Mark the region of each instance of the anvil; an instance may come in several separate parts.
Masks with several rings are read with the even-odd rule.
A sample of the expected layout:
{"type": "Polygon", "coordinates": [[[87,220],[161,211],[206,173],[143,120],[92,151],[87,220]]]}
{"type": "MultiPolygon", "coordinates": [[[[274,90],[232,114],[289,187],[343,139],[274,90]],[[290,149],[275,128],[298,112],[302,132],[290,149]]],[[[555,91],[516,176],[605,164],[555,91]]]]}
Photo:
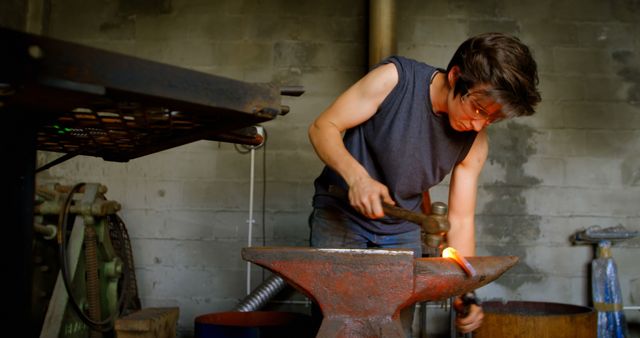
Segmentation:
{"type": "Polygon", "coordinates": [[[325,338],[332,337],[404,337],[403,329],[399,318],[400,310],[417,302],[442,300],[474,290],[496,279],[516,263],[519,258],[512,256],[467,257],[468,261],[473,265],[478,274],[471,278],[454,260],[446,258],[414,258],[411,250],[397,249],[331,249],[300,247],[251,247],[242,249],[243,259],[259,265],[280,276],[299,291],[317,302],[324,315],[317,337],[325,338]]]}

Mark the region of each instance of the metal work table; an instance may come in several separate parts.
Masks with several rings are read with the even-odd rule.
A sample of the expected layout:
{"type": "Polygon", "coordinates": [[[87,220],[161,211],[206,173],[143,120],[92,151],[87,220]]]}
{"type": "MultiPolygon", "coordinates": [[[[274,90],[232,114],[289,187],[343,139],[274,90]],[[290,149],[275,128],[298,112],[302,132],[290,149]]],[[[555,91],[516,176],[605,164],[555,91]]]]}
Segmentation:
{"type": "MultiPolygon", "coordinates": [[[[252,126],[288,113],[288,108],[281,105],[281,95],[299,95],[303,92],[297,88],[281,88],[272,84],[248,83],[48,38],[0,28],[0,114],[4,123],[1,141],[8,186],[5,190],[2,202],[4,238],[9,245],[2,246],[9,277],[7,281],[9,301],[3,304],[2,316],[8,323],[29,323],[31,291],[31,251],[36,163],[36,149],[62,153],[64,159],[77,155],[100,157],[105,160],[122,162],[198,140],[213,140],[246,144],[261,144],[262,138],[252,126]]],[[[29,324],[21,334],[26,337],[34,336],[29,324]]]]}

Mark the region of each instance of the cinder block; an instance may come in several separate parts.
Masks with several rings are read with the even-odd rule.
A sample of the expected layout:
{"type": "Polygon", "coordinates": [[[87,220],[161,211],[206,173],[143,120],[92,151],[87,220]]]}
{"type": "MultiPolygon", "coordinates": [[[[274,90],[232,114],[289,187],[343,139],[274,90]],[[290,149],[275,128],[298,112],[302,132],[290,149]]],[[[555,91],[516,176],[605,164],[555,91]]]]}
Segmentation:
{"type": "MultiPolygon", "coordinates": [[[[248,180],[250,176],[251,168],[251,158],[248,149],[238,145],[238,151],[216,151],[216,160],[215,167],[210,176],[210,179],[235,181],[248,180]],[[243,154],[239,151],[248,152],[243,154]]],[[[256,169],[262,168],[260,167],[261,160],[260,151],[256,151],[257,156],[255,156],[256,169]]],[[[190,166],[194,166],[192,162],[190,166]]]]}
{"type": "MultiPolygon", "coordinates": [[[[544,24],[540,24],[540,21],[527,20],[517,21],[520,25],[521,38],[527,41],[535,41],[538,45],[547,47],[552,46],[578,46],[577,36],[581,26],[574,22],[568,21],[549,21],[544,24]]],[[[538,9],[531,9],[531,12],[536,13],[541,12],[539,7],[538,9]]],[[[523,7],[528,8],[525,4],[523,7]]],[[[535,49],[540,50],[541,48],[535,49]]]]}
{"type": "Polygon", "coordinates": [[[287,16],[317,16],[321,17],[344,16],[348,17],[365,15],[366,9],[362,1],[356,2],[326,1],[318,3],[314,2],[299,2],[288,0],[279,0],[275,1],[271,1],[255,3],[242,3],[230,2],[227,8],[228,14],[239,15],[248,15],[260,17],[267,15],[283,15],[283,8],[287,9],[287,16]]]}
{"type": "Polygon", "coordinates": [[[640,159],[632,154],[628,154],[630,155],[623,159],[622,166],[622,184],[635,187],[640,185],[640,159]]]}
{"type": "Polygon", "coordinates": [[[347,41],[345,42],[340,42],[326,43],[319,45],[315,52],[314,56],[311,60],[311,65],[316,68],[327,67],[334,69],[343,69],[348,70],[361,69],[363,68],[363,64],[362,60],[366,60],[367,54],[367,44],[362,41],[347,41]]]}
{"type": "Polygon", "coordinates": [[[610,54],[606,49],[583,48],[574,48],[554,47],[554,53],[555,71],[564,74],[581,75],[586,73],[596,75],[603,75],[610,74],[615,71],[610,54]]]}
{"type": "Polygon", "coordinates": [[[636,130],[595,130],[587,132],[587,138],[585,146],[588,147],[590,156],[608,158],[618,157],[624,154],[633,154],[637,152],[637,145],[640,144],[640,131],[636,130]]]}
{"type": "Polygon", "coordinates": [[[639,304],[640,302],[640,278],[636,277],[635,277],[629,281],[628,288],[630,295],[630,304],[639,304]]]}
{"type": "Polygon", "coordinates": [[[302,212],[283,212],[273,213],[269,219],[271,226],[273,229],[273,236],[275,239],[282,240],[307,241],[309,239],[310,229],[308,223],[308,219],[312,209],[310,208],[302,212]]]}
{"type": "Polygon", "coordinates": [[[427,43],[430,41],[416,41],[403,37],[399,34],[398,45],[399,54],[411,58],[421,61],[436,67],[445,68],[450,60],[455,50],[455,46],[451,45],[438,45],[427,43]]]}
{"type": "MultiPolygon", "coordinates": [[[[584,22],[579,24],[579,29],[577,33],[577,41],[580,46],[589,47],[595,47],[613,50],[624,50],[629,48],[629,39],[635,32],[632,24],[627,23],[616,20],[605,23],[593,22],[584,22]]],[[[612,3],[613,10],[622,7],[612,3]]]]}
{"type": "Polygon", "coordinates": [[[320,173],[322,166],[317,163],[317,156],[315,152],[289,151],[281,151],[272,155],[268,161],[269,169],[268,179],[273,180],[293,182],[312,182],[320,173]]]}
{"type": "Polygon", "coordinates": [[[310,42],[292,41],[279,41],[274,44],[274,54],[273,65],[277,68],[282,68],[295,67],[304,70],[308,69],[315,64],[313,64],[313,60],[322,47],[322,44],[310,42]]]}
{"type": "Polygon", "coordinates": [[[119,338],[171,338],[176,337],[176,326],[179,314],[179,308],[146,308],[123,317],[116,319],[115,324],[116,336],[119,338]]]}
{"type": "MultiPolygon", "coordinates": [[[[280,123],[274,123],[264,127],[267,134],[267,158],[269,162],[277,151],[290,151],[302,149],[308,149],[310,142],[308,136],[308,127],[311,122],[311,117],[310,115],[305,123],[300,123],[288,124],[289,121],[283,121],[280,123]]],[[[297,111],[301,111],[299,107],[297,111]]]]}
{"type": "MultiPolygon", "coordinates": [[[[554,1],[552,0],[542,0],[537,2],[522,2],[520,3],[505,1],[500,2],[500,12],[503,16],[516,19],[524,25],[528,22],[549,22],[549,14],[551,11],[551,6],[554,1]]],[[[523,28],[521,31],[524,36],[528,30],[523,28]]]]}
{"type": "Polygon", "coordinates": [[[241,66],[245,68],[249,66],[262,67],[268,67],[273,52],[271,43],[251,41],[243,41],[239,42],[232,42],[228,43],[220,42],[215,45],[214,52],[212,57],[215,63],[225,67],[230,66],[241,66]]]}
{"type": "Polygon", "coordinates": [[[593,149],[587,145],[588,137],[596,137],[587,130],[575,129],[538,129],[533,136],[533,142],[536,148],[536,154],[542,156],[554,157],[575,156],[594,156],[593,149]]]}
{"type": "Polygon", "coordinates": [[[168,218],[169,212],[166,210],[140,209],[136,209],[123,206],[123,210],[119,214],[126,226],[130,237],[133,239],[144,238],[157,238],[162,237],[162,234],[166,228],[165,220],[168,218]]]}
{"type": "MultiPolygon", "coordinates": [[[[554,72],[554,58],[553,49],[548,47],[544,43],[544,39],[547,37],[535,36],[527,36],[523,31],[522,36],[522,40],[527,43],[529,47],[532,52],[537,64],[538,68],[538,73],[541,83],[544,82],[547,75],[554,72]]],[[[545,101],[545,92],[542,92],[543,102],[545,101]]]]}
{"type": "Polygon", "coordinates": [[[495,182],[500,181],[504,181],[505,177],[505,170],[504,166],[493,161],[486,161],[484,166],[480,174],[479,182],[479,186],[490,185],[495,182]]]}
{"type": "Polygon", "coordinates": [[[212,267],[229,269],[236,268],[242,261],[239,255],[240,250],[247,242],[246,238],[238,238],[230,240],[186,241],[163,239],[137,239],[133,245],[136,265],[142,267],[157,267],[159,266],[172,268],[189,267],[199,268],[204,267],[212,267]],[[219,254],[223,252],[227,254],[219,254]]]}
{"type": "Polygon", "coordinates": [[[133,209],[144,209],[150,206],[161,209],[165,209],[174,207],[179,204],[181,196],[183,196],[183,187],[181,182],[177,181],[163,181],[147,179],[130,179],[126,178],[127,188],[124,195],[119,202],[125,207],[133,209]]]}
{"type": "Polygon", "coordinates": [[[616,103],[608,102],[563,102],[558,104],[559,112],[565,127],[580,129],[591,129],[591,131],[616,130],[620,130],[627,131],[631,129],[637,129],[640,125],[640,114],[627,104],[622,102],[625,98],[621,98],[620,102],[616,103]],[[602,124],[602,116],[607,116],[607,124],[602,124]]]}
{"type": "Polygon", "coordinates": [[[559,216],[588,216],[599,217],[623,215],[630,217],[637,217],[640,212],[637,207],[637,199],[638,189],[634,188],[628,188],[623,190],[615,189],[596,188],[544,187],[538,187],[529,189],[523,191],[523,197],[526,201],[527,209],[527,213],[548,216],[552,215],[559,216]]]}
{"type": "Polygon", "coordinates": [[[531,279],[526,276],[512,276],[509,271],[497,280],[477,290],[479,297],[483,300],[503,300],[505,301],[518,300],[563,303],[577,305],[587,305],[589,280],[581,277],[566,277],[548,276],[537,282],[532,281],[523,283],[517,288],[510,287],[510,279],[520,279],[524,280],[531,279]]]}
{"type": "MultiPolygon", "coordinates": [[[[309,24],[308,20],[298,17],[291,16],[287,17],[275,16],[266,16],[255,22],[249,27],[248,36],[249,39],[257,41],[270,41],[268,42],[286,40],[301,40],[301,36],[305,31],[303,27],[309,24]]],[[[326,20],[328,18],[322,18],[326,20]]]]}
{"type": "MultiPolygon", "coordinates": [[[[438,18],[430,17],[426,18],[422,17],[416,17],[412,18],[414,27],[413,32],[406,32],[411,34],[403,38],[410,41],[414,41],[418,44],[451,45],[457,45],[469,37],[467,30],[468,26],[466,22],[453,19],[440,17],[438,18]],[[447,27],[446,31],[442,27],[447,27]]],[[[451,55],[452,55],[456,48],[453,48],[451,55]]]]}
{"type": "Polygon", "coordinates": [[[269,187],[267,193],[267,208],[270,209],[280,211],[292,211],[299,210],[308,206],[312,195],[305,193],[308,191],[310,184],[306,183],[279,181],[269,183],[269,187]],[[300,193],[305,190],[304,194],[300,193]]]}
{"type": "MultiPolygon", "coordinates": [[[[306,71],[301,78],[305,93],[301,96],[299,101],[306,102],[310,100],[314,101],[319,98],[323,101],[319,105],[325,108],[331,102],[340,94],[364,75],[363,70],[354,70],[350,71],[340,70],[332,70],[328,69],[320,71],[306,71]]],[[[292,110],[292,114],[299,114],[304,112],[301,110],[292,110]]],[[[320,112],[306,112],[304,113],[314,115],[320,112]]]]}
{"type": "Polygon", "coordinates": [[[593,258],[593,249],[589,246],[572,246],[568,245],[556,247],[557,246],[547,246],[537,245],[528,248],[527,252],[526,263],[534,267],[539,272],[543,273],[548,276],[571,277],[577,277],[582,278],[587,277],[588,266],[593,258]]]}
{"type": "MultiPolygon", "coordinates": [[[[585,99],[585,87],[584,78],[580,76],[559,75],[545,74],[540,83],[539,89],[542,94],[543,100],[548,100],[561,101],[558,103],[565,103],[562,101],[576,102],[576,101],[585,99]]],[[[563,119],[561,114],[556,113],[556,127],[570,125],[563,119]]]]}
{"type": "Polygon", "coordinates": [[[182,193],[180,199],[175,206],[183,208],[193,208],[198,209],[207,208],[227,210],[247,209],[249,202],[249,186],[248,181],[218,181],[202,182],[190,181],[182,182],[182,193]]]}
{"type": "MultiPolygon", "coordinates": [[[[578,231],[582,230],[594,225],[600,226],[604,228],[621,224],[635,224],[635,222],[631,221],[625,216],[621,215],[612,217],[608,216],[555,216],[540,216],[537,223],[539,233],[537,238],[525,242],[529,245],[536,246],[565,246],[572,245],[570,238],[578,231]]],[[[510,225],[509,220],[504,220],[507,227],[510,225]]],[[[484,237],[483,233],[479,232],[480,238],[484,237]]]]}
{"type": "Polygon", "coordinates": [[[485,243],[491,243],[512,244],[516,243],[527,246],[538,242],[541,235],[541,217],[534,215],[509,215],[505,214],[499,215],[494,215],[482,213],[476,217],[476,230],[478,242],[485,243]]]}
{"type": "Polygon", "coordinates": [[[488,32],[494,32],[492,31],[507,33],[507,34],[518,35],[520,31],[520,27],[517,21],[508,19],[503,17],[494,17],[496,16],[485,19],[469,21],[468,35],[471,36],[488,32]]]}
{"type": "MultiPolygon", "coordinates": [[[[147,267],[136,271],[141,297],[163,299],[200,298],[202,302],[212,302],[216,300],[227,298],[231,295],[240,295],[246,290],[242,282],[246,273],[246,262],[242,262],[232,269],[226,269],[210,267],[206,269],[202,267],[190,269],[178,266],[174,267],[147,267]]],[[[236,255],[240,255],[239,249],[236,255]]]]}
{"type": "Polygon", "coordinates": [[[612,6],[608,3],[597,1],[592,1],[580,3],[580,10],[576,10],[576,5],[572,2],[562,2],[554,1],[551,5],[550,18],[561,21],[608,21],[612,19],[612,6]]]}
{"type": "Polygon", "coordinates": [[[564,158],[548,157],[537,156],[535,155],[528,158],[528,161],[523,166],[523,170],[525,175],[534,177],[539,180],[539,184],[542,185],[552,186],[564,184],[565,180],[566,164],[564,158]]]}
{"type": "Polygon", "coordinates": [[[565,184],[569,186],[580,187],[605,187],[610,188],[622,187],[621,166],[621,159],[613,158],[602,158],[568,157],[564,159],[566,167],[566,171],[565,184]]]}
{"type": "MultiPolygon", "coordinates": [[[[224,12],[220,12],[219,8],[225,5],[220,2],[184,2],[184,5],[190,6],[189,11],[195,14],[190,17],[189,29],[188,30],[190,38],[200,38],[205,39],[211,42],[220,42],[250,40],[250,32],[252,25],[252,18],[244,16],[230,15],[224,12]]],[[[257,43],[262,40],[256,40],[257,43]]]]}

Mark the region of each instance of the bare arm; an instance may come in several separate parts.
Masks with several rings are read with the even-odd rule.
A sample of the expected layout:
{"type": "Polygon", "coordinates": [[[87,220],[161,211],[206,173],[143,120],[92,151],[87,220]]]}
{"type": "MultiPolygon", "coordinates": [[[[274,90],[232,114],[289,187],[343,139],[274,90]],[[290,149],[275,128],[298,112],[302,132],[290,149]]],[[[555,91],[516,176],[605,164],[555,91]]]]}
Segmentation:
{"type": "Polygon", "coordinates": [[[371,178],[366,170],[346,149],[342,139],[343,132],[364,122],[373,116],[382,102],[398,82],[398,75],[395,66],[391,63],[376,68],[357,82],[336,99],[309,127],[309,134],[310,140],[316,152],[322,161],[339,174],[349,186],[349,197],[351,205],[364,215],[371,218],[376,218],[384,216],[382,209],[381,200],[391,204],[395,204],[388,193],[387,187],[371,178]]]}
{"type": "MultiPolygon", "coordinates": [[[[455,167],[451,178],[449,198],[449,219],[451,227],[448,233],[448,244],[456,249],[464,256],[475,256],[474,216],[476,203],[478,178],[488,153],[488,144],[486,131],[482,130],[477,136],[469,152],[463,161],[455,167]]],[[[463,333],[470,332],[478,328],[482,323],[484,314],[481,307],[472,304],[469,309],[469,314],[465,317],[458,316],[456,320],[457,329],[463,333]]],[[[458,311],[462,306],[459,296],[454,303],[458,311]]]]}
{"type": "Polygon", "coordinates": [[[456,249],[464,256],[475,256],[475,239],[474,232],[475,228],[474,221],[477,193],[478,178],[488,154],[488,143],[485,129],[482,130],[477,136],[469,152],[463,161],[456,166],[453,171],[450,184],[449,201],[449,220],[451,227],[448,233],[448,244],[456,249]]]}

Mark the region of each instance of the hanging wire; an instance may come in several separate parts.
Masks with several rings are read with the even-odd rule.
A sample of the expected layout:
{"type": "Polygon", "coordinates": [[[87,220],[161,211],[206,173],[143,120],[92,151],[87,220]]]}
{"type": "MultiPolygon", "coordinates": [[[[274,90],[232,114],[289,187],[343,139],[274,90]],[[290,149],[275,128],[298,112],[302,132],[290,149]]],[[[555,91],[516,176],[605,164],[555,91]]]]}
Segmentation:
{"type": "MultiPolygon", "coordinates": [[[[254,177],[255,149],[251,149],[250,152],[251,156],[250,175],[250,186],[249,209],[248,229],[247,244],[248,247],[252,247],[252,232],[254,220],[253,219],[253,204],[254,182],[254,177]]],[[[246,288],[247,296],[251,291],[251,262],[247,261],[247,275],[246,282],[247,290],[246,288]]]]}
{"type": "MultiPolygon", "coordinates": [[[[265,221],[266,217],[265,213],[266,185],[266,149],[267,135],[266,130],[262,126],[258,126],[255,128],[260,128],[264,134],[262,143],[258,145],[244,145],[234,144],[235,150],[241,154],[251,154],[250,175],[250,194],[248,227],[248,234],[247,243],[248,247],[252,247],[253,225],[254,221],[253,216],[253,210],[255,171],[255,150],[263,148],[263,185],[262,208],[262,246],[266,246],[266,230],[265,221]]],[[[247,261],[247,275],[246,280],[247,294],[251,294],[251,263],[247,261]]],[[[264,268],[262,271],[262,279],[264,282],[265,275],[264,268]]]]}
{"type": "MultiPolygon", "coordinates": [[[[267,141],[267,132],[265,128],[264,130],[263,154],[263,166],[262,170],[263,178],[263,182],[262,205],[262,245],[266,247],[266,200],[267,182],[267,178],[266,174],[267,170],[266,166],[267,144],[266,139],[267,141]]],[[[264,268],[263,270],[263,281],[264,279],[264,268]]]]}

